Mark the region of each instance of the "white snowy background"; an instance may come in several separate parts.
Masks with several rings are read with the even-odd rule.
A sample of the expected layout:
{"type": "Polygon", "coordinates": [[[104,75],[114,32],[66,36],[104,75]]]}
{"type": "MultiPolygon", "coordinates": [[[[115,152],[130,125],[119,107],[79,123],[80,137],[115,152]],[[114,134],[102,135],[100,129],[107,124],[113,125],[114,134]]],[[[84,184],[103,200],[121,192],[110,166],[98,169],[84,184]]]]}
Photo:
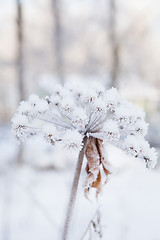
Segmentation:
{"type": "MultiPolygon", "coordinates": [[[[14,0],[0,0],[0,240],[60,240],[75,168],[76,158],[60,151],[55,151],[53,147],[40,140],[27,141],[23,146],[23,161],[20,165],[17,161],[20,147],[12,135],[10,122],[19,102],[16,68],[16,54],[15,19],[16,13],[14,0]]],[[[99,208],[101,210],[103,239],[116,240],[160,240],[160,163],[152,170],[146,170],[144,163],[130,157],[109,144],[106,148],[113,172],[108,182],[104,187],[97,203],[94,190],[91,192],[90,201],[84,197],[83,187],[85,176],[85,159],[81,177],[72,224],[70,240],[80,240],[85,232],[89,223],[99,208]]],[[[160,74],[159,68],[160,60],[159,51],[160,33],[159,29],[160,13],[160,5],[159,0],[146,0],[126,1],[117,0],[118,8],[118,24],[117,28],[122,40],[121,49],[121,58],[122,64],[117,86],[122,96],[143,108],[146,113],[146,119],[150,124],[147,140],[160,152],[160,74]]],[[[64,71],[65,79],[77,79],[83,81],[100,81],[107,85],[109,80],[110,59],[109,44],[106,40],[107,16],[105,8],[109,1],[102,0],[98,1],[78,1],[68,0],[62,1],[62,19],[65,35],[64,54],[65,64],[64,71]]],[[[50,1],[36,0],[24,0],[25,30],[25,83],[26,97],[32,93],[43,94],[50,91],[54,86],[54,82],[57,77],[54,59],[52,23],[53,19],[50,9],[50,1]]],[[[83,240],[90,240],[88,232],[83,240]]]]}

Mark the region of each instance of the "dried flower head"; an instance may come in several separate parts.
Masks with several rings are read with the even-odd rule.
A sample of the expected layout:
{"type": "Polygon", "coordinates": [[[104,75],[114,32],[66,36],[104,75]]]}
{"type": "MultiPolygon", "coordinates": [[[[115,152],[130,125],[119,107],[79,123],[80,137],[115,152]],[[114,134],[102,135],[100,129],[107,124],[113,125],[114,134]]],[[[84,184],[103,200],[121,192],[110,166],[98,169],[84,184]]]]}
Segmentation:
{"type": "Polygon", "coordinates": [[[49,142],[54,145],[57,143],[61,144],[67,149],[78,152],[81,150],[84,137],[88,137],[88,141],[85,153],[87,160],[86,172],[88,176],[85,185],[85,194],[90,188],[95,187],[99,192],[101,189],[101,174],[102,169],[107,177],[110,172],[108,163],[104,153],[104,144],[108,142],[122,149],[136,158],[144,159],[147,168],[156,166],[157,156],[154,148],[150,148],[149,143],[144,138],[147,132],[148,124],[144,121],[145,113],[121,97],[115,88],[106,91],[103,86],[98,83],[91,86],[70,84],[63,86],[56,84],[52,96],[41,99],[35,95],[31,95],[28,101],[21,102],[13,119],[12,120],[12,128],[17,138],[23,141],[26,138],[39,135],[49,142]]]}

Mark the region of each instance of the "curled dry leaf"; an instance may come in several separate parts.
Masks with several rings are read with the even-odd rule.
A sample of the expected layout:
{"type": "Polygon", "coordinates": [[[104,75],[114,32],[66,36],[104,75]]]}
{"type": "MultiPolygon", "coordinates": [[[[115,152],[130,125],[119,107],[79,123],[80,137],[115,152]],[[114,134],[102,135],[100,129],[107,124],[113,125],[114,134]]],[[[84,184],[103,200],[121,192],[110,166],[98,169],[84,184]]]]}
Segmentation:
{"type": "Polygon", "coordinates": [[[86,180],[84,189],[85,195],[88,199],[88,195],[90,188],[96,188],[97,192],[97,196],[100,191],[101,191],[102,187],[101,167],[101,165],[103,169],[106,176],[107,178],[110,173],[110,172],[107,167],[108,167],[108,164],[106,159],[105,158],[104,152],[103,141],[97,138],[91,137],[90,137],[87,145],[85,153],[87,160],[86,173],[87,171],[87,178],[86,180]]]}

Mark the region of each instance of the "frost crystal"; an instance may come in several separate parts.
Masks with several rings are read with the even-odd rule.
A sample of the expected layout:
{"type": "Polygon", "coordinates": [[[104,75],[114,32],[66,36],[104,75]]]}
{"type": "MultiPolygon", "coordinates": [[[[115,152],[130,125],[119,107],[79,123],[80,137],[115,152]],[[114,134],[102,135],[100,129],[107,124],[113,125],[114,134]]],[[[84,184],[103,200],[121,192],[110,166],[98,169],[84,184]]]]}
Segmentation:
{"type": "Polygon", "coordinates": [[[156,166],[157,156],[154,148],[150,148],[149,143],[144,138],[147,132],[148,124],[144,121],[145,116],[144,112],[137,108],[126,100],[122,99],[117,90],[113,88],[109,90],[105,91],[104,87],[99,84],[94,84],[90,87],[82,84],[76,85],[67,83],[64,87],[58,84],[54,87],[52,96],[41,99],[35,95],[31,95],[28,101],[24,102],[21,102],[13,119],[12,120],[12,128],[18,139],[22,140],[35,135],[39,135],[52,144],[62,144],[66,149],[73,150],[77,152],[81,150],[84,137],[88,137],[88,144],[85,152],[87,159],[87,166],[86,170],[88,175],[88,179],[84,188],[96,187],[99,191],[101,188],[100,184],[101,180],[100,169],[102,168],[107,176],[110,172],[104,154],[104,150],[103,143],[108,142],[122,149],[133,156],[137,158],[143,159],[146,164],[147,168],[156,166]]]}

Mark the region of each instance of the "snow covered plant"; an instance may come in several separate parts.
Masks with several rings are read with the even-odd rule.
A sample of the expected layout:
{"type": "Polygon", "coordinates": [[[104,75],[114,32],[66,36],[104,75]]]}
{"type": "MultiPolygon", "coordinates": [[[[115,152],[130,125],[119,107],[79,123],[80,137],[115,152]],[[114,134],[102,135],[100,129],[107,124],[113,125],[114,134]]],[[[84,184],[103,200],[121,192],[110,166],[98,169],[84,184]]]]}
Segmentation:
{"type": "Polygon", "coordinates": [[[38,135],[53,145],[60,144],[66,149],[79,153],[79,157],[77,162],[77,166],[73,184],[71,196],[66,222],[63,239],[67,239],[68,228],[75,198],[84,155],[86,156],[87,162],[86,170],[87,174],[87,178],[84,187],[86,197],[91,188],[96,188],[99,193],[102,187],[102,182],[101,177],[103,172],[106,177],[110,174],[109,166],[104,151],[105,142],[108,142],[122,149],[136,158],[143,159],[147,168],[153,168],[156,164],[157,158],[156,153],[154,148],[150,148],[149,143],[144,138],[147,132],[148,124],[144,121],[145,116],[144,112],[137,108],[132,104],[121,97],[115,88],[105,90],[103,86],[99,84],[92,84],[90,87],[83,84],[71,84],[67,83],[64,87],[58,84],[54,87],[52,96],[41,99],[35,95],[31,95],[27,101],[21,102],[12,121],[12,128],[17,138],[22,141],[27,138],[38,135]]]}

